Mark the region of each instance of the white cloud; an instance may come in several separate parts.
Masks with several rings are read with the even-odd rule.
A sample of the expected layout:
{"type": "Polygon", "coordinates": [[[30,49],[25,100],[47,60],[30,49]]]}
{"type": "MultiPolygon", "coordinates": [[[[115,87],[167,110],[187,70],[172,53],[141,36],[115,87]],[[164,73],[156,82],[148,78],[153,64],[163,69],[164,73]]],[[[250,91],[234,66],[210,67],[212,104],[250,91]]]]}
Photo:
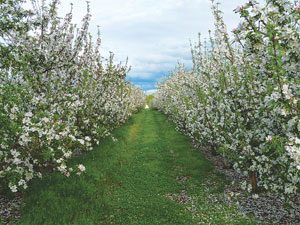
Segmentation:
{"type": "MultiPolygon", "coordinates": [[[[213,17],[210,8],[210,0],[159,0],[90,0],[92,19],[91,24],[92,32],[96,35],[96,27],[100,24],[102,36],[103,50],[108,51],[114,51],[117,61],[124,61],[128,55],[129,63],[132,67],[129,77],[133,82],[136,79],[143,79],[152,85],[140,84],[143,88],[153,89],[153,84],[158,80],[159,76],[167,71],[172,70],[178,60],[186,63],[189,67],[191,64],[190,57],[189,39],[196,40],[198,32],[200,32],[207,37],[208,30],[213,28],[213,17]]],[[[244,3],[247,0],[220,0],[221,6],[229,31],[238,24],[239,18],[233,11],[236,6],[244,3]]],[[[74,2],[74,12],[75,22],[79,23],[86,10],[86,4],[85,0],[63,0],[62,5],[61,12],[68,12],[70,2],[74,2]]]]}
{"type": "Polygon", "coordinates": [[[145,90],[145,94],[149,95],[154,94],[157,92],[157,89],[151,89],[146,91],[145,90]]]}

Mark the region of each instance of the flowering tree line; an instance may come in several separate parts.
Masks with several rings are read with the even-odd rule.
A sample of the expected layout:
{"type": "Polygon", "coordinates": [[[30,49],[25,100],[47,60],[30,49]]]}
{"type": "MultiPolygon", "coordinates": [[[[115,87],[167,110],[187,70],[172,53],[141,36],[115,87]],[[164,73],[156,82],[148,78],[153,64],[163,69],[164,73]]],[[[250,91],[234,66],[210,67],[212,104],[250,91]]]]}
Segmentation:
{"type": "Polygon", "coordinates": [[[211,4],[215,20],[215,32],[210,32],[209,40],[202,41],[200,37],[198,43],[191,44],[193,64],[192,70],[187,70],[181,64],[176,68],[169,78],[159,84],[159,89],[154,102],[155,107],[169,115],[179,128],[204,147],[208,148],[215,153],[220,154],[238,171],[249,177],[249,183],[245,182],[241,185],[250,192],[269,191],[291,199],[300,192],[300,74],[300,5],[299,1],[292,2],[288,0],[267,0],[263,6],[254,0],[249,0],[246,4],[235,9],[236,13],[240,14],[241,21],[237,28],[232,31],[231,35],[226,31],[226,27],[217,3],[211,4]]]}
{"type": "Polygon", "coordinates": [[[14,192],[27,188],[29,181],[35,177],[42,177],[43,173],[50,170],[59,171],[66,176],[70,176],[73,172],[79,174],[86,170],[82,163],[75,168],[67,166],[67,159],[83,151],[88,151],[104,137],[109,136],[112,130],[124,122],[135,112],[144,106],[145,98],[143,92],[124,79],[129,69],[128,65],[115,64],[113,54],[106,58],[102,57],[100,50],[101,39],[99,34],[95,44],[89,30],[89,22],[91,18],[89,7],[80,27],[72,22],[72,10],[64,18],[58,17],[59,0],[52,0],[48,3],[43,0],[26,1],[22,0],[0,0],[0,144],[0,184],[14,192]],[[32,7],[28,7],[29,2],[33,3],[32,7]]]}

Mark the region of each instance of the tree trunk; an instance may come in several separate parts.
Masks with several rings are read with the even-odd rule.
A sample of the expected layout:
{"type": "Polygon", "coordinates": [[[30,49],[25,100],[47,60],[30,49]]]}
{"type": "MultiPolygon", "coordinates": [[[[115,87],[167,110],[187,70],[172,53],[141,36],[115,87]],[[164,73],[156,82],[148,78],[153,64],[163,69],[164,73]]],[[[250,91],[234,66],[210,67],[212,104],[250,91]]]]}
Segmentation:
{"type": "Polygon", "coordinates": [[[252,192],[257,192],[257,172],[253,171],[250,173],[250,179],[252,188],[252,192]]]}

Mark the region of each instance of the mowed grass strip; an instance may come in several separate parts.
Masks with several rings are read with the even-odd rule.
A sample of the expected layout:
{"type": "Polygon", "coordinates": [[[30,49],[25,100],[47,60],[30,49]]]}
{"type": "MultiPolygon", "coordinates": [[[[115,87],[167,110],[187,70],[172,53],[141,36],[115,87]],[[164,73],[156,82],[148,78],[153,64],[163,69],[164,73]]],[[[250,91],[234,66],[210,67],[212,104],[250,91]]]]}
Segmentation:
{"type": "Polygon", "coordinates": [[[93,151],[72,160],[71,164],[83,163],[87,169],[86,173],[80,176],[65,177],[57,173],[48,174],[41,180],[35,180],[25,195],[25,202],[22,212],[22,216],[18,224],[38,225],[55,224],[61,225],[68,224],[76,225],[103,224],[168,224],[172,225],[179,224],[256,224],[253,220],[241,215],[236,208],[227,206],[222,200],[224,186],[227,182],[223,176],[214,171],[212,164],[203,157],[200,152],[192,148],[187,138],[175,130],[175,126],[167,120],[166,116],[154,110],[145,110],[132,117],[124,126],[114,131],[114,136],[119,141],[115,142],[110,138],[106,139],[93,151]]]}

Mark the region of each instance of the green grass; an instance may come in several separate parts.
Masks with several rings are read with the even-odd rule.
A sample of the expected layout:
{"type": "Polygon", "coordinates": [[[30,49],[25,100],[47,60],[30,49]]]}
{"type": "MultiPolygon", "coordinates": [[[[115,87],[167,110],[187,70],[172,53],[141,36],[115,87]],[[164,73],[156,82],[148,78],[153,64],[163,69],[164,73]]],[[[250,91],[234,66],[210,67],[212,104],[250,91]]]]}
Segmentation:
{"type": "Polygon", "coordinates": [[[147,95],[146,98],[147,105],[151,106],[152,103],[154,98],[154,95],[147,95]]]}
{"type": "Polygon", "coordinates": [[[82,163],[87,167],[87,172],[81,176],[75,176],[67,178],[57,173],[48,174],[41,180],[36,180],[32,183],[31,187],[25,194],[25,204],[22,211],[22,216],[18,224],[38,225],[55,224],[87,225],[92,224],[152,224],[189,224],[256,224],[251,219],[243,217],[235,208],[227,206],[221,201],[223,194],[223,189],[226,182],[223,176],[214,171],[212,164],[203,157],[200,152],[192,148],[187,138],[175,130],[175,126],[168,121],[165,116],[155,110],[145,110],[135,116],[126,124],[113,132],[118,141],[114,142],[109,138],[104,140],[95,150],[73,160],[72,163],[82,163]],[[190,199],[186,204],[177,203],[176,197],[184,189],[190,199]],[[183,175],[189,179],[181,183],[175,179],[183,175]]]}

